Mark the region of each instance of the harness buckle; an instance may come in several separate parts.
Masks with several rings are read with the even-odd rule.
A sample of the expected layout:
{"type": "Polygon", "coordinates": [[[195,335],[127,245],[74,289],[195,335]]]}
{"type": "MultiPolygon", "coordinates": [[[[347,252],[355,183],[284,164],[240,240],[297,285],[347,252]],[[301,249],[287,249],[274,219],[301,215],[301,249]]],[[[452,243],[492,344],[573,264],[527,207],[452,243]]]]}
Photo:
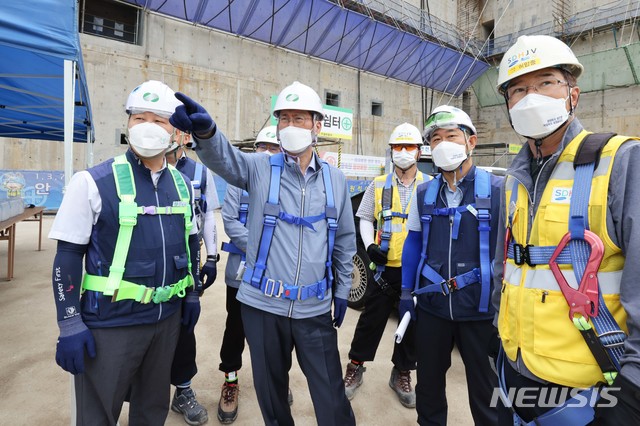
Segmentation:
{"type": "Polygon", "coordinates": [[[264,290],[263,292],[265,296],[270,297],[281,297],[283,290],[283,281],[279,280],[268,278],[265,283],[264,290]],[[277,293],[276,290],[276,284],[280,284],[277,293]]]}
{"type": "Polygon", "coordinates": [[[513,256],[515,265],[524,265],[525,263],[530,266],[535,266],[531,261],[529,250],[530,244],[525,245],[514,243],[513,246],[514,253],[513,256]]]}
{"type": "Polygon", "coordinates": [[[577,290],[570,286],[562,273],[556,260],[567,245],[572,240],[571,233],[567,232],[560,241],[549,261],[549,266],[569,306],[569,317],[572,321],[576,314],[580,314],[584,318],[588,319],[592,316],[598,316],[599,294],[597,273],[601,263],[604,253],[604,245],[601,239],[593,232],[585,229],[583,238],[585,242],[589,244],[591,251],[581,280],[577,290]]]}
{"type": "Polygon", "coordinates": [[[161,303],[168,301],[170,299],[172,290],[171,286],[164,286],[160,287],[156,287],[153,291],[153,293],[151,299],[154,303],[158,304],[161,303]]]}
{"type": "Polygon", "coordinates": [[[457,283],[455,277],[454,277],[447,280],[442,281],[440,284],[442,294],[445,296],[454,291],[458,289],[457,283]]]}

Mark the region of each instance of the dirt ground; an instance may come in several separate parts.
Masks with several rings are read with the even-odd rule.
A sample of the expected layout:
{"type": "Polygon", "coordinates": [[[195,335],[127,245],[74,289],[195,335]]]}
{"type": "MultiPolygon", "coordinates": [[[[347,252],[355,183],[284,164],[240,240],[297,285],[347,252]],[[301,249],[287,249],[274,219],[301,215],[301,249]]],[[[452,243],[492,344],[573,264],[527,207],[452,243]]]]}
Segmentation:
{"type": "MultiPolygon", "coordinates": [[[[17,224],[14,280],[5,281],[7,262],[7,245],[0,242],[0,309],[3,325],[0,329],[0,357],[2,363],[0,377],[0,425],[69,425],[71,421],[71,376],[55,364],[55,344],[58,334],[51,282],[51,267],[55,253],[55,242],[46,238],[54,217],[45,215],[43,226],[42,251],[37,251],[38,225],[32,222],[17,224]]],[[[223,271],[226,263],[226,253],[222,253],[217,280],[202,299],[202,314],[196,329],[198,348],[197,356],[199,372],[193,380],[198,399],[209,411],[209,424],[219,424],[216,414],[223,374],[218,370],[220,345],[224,329],[225,316],[223,271]]],[[[388,324],[374,362],[368,362],[363,384],[351,402],[358,424],[367,426],[416,424],[416,410],[404,408],[388,385],[392,365],[390,361],[397,318],[392,317],[388,324]]],[[[454,352],[452,366],[448,374],[449,425],[472,425],[468,403],[464,369],[457,352],[454,352]]],[[[253,386],[248,349],[244,351],[244,367],[239,374],[241,388],[238,418],[234,424],[240,426],[263,425],[253,386]]],[[[317,424],[305,378],[294,359],[290,379],[294,400],[292,411],[296,424],[305,426],[317,424]]],[[[344,368],[359,312],[349,308],[344,324],[339,330],[339,348],[344,368]]],[[[185,425],[182,416],[170,411],[165,424],[173,426],[185,425]]],[[[216,212],[220,241],[226,241],[219,212],[216,212]]],[[[126,403],[120,421],[121,426],[128,425],[126,403]]]]}

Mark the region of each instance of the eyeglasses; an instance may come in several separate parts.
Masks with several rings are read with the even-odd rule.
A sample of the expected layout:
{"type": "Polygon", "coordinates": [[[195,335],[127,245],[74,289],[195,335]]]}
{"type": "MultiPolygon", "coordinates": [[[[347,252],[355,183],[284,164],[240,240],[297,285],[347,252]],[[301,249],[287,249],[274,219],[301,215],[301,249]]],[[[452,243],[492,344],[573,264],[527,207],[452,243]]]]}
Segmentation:
{"type": "Polygon", "coordinates": [[[295,126],[301,126],[305,124],[307,120],[311,120],[311,117],[307,116],[299,115],[297,115],[292,117],[288,116],[280,116],[278,119],[279,122],[285,125],[288,125],[292,123],[295,126]]]}
{"type": "Polygon", "coordinates": [[[392,145],[391,144],[391,149],[396,152],[400,152],[404,149],[403,148],[407,150],[408,151],[414,151],[418,149],[418,145],[417,145],[396,144],[392,145]]]}
{"type": "Polygon", "coordinates": [[[262,151],[260,152],[268,151],[272,153],[279,153],[281,150],[279,145],[268,143],[257,143],[255,146],[256,151],[262,151]]]}
{"type": "Polygon", "coordinates": [[[547,78],[538,81],[531,85],[518,85],[510,86],[506,89],[506,93],[508,101],[515,103],[519,101],[525,97],[529,89],[533,89],[537,93],[544,95],[549,95],[553,94],[557,86],[561,86],[568,85],[568,82],[560,80],[556,78],[547,78]]]}

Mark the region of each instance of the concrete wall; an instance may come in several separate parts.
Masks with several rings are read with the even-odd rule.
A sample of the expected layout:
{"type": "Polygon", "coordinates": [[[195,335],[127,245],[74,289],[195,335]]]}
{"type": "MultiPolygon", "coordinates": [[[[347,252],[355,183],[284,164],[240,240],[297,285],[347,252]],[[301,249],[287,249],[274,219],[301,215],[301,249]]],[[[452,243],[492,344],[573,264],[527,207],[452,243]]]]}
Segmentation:
{"type": "MultiPolygon", "coordinates": [[[[162,80],[175,90],[183,92],[204,105],[227,137],[232,140],[253,138],[270,117],[271,97],[296,79],[314,88],[324,100],[325,90],[340,93],[340,106],[354,110],[354,140],[345,142],[343,153],[356,153],[356,135],[361,135],[364,154],[383,156],[390,133],[396,125],[406,122],[422,127],[421,87],[382,78],[371,74],[360,73],[360,92],[361,112],[358,116],[358,72],[353,69],[314,59],[286,50],[152,14],[145,14],[142,45],[133,45],[81,33],[81,40],[92,105],[95,130],[94,165],[122,152],[124,148],[116,139],[116,134],[127,126],[124,104],[130,91],[140,83],[148,79],[162,80]],[[381,117],[371,115],[371,101],[383,103],[383,113],[381,117]]],[[[5,139],[0,148],[0,169],[63,170],[63,143],[53,142],[5,139]]],[[[85,169],[85,144],[74,144],[74,169],[85,169]]],[[[325,149],[336,151],[336,145],[325,149]]]]}
{"type": "MultiPolygon", "coordinates": [[[[308,57],[260,43],[151,14],[144,14],[141,45],[133,45],[81,33],[81,40],[90,92],[95,128],[94,165],[125,150],[115,136],[126,127],[124,103],[128,94],[137,84],[148,79],[162,80],[178,91],[182,91],[203,104],[209,111],[223,132],[232,140],[241,140],[254,137],[267,121],[270,113],[270,97],[295,80],[311,85],[324,98],[325,90],[339,93],[341,107],[354,109],[354,140],[344,143],[343,153],[357,153],[356,138],[361,137],[362,154],[383,156],[390,130],[404,121],[421,127],[424,113],[421,88],[308,57]],[[371,101],[382,102],[383,117],[371,116],[371,101]]],[[[626,88],[612,88],[602,92],[585,94],[581,97],[578,115],[589,129],[596,131],[614,129],[621,133],[640,134],[640,117],[634,105],[640,94],[639,85],[626,88]]],[[[3,139],[0,148],[0,169],[63,170],[63,143],[57,142],[3,139]]],[[[538,25],[551,20],[551,8],[548,4],[519,0],[488,0],[480,22],[495,20],[497,37],[531,25],[538,25]],[[502,20],[498,21],[508,4],[502,20]]],[[[480,131],[480,143],[511,142],[522,139],[512,131],[504,107],[479,108],[472,93],[470,115],[480,131]]],[[[638,34],[626,29],[621,40],[615,41],[611,31],[595,34],[587,32],[572,46],[578,54],[600,51],[628,41],[630,36],[637,42],[638,34]]],[[[456,22],[457,0],[429,1],[429,11],[443,20],[456,22]]],[[[447,102],[462,107],[462,101],[436,92],[426,91],[428,108],[447,102]]],[[[87,151],[84,144],[74,144],[74,169],[85,169],[87,151]]],[[[609,3],[605,0],[585,0],[572,3],[572,13],[609,3]]],[[[496,158],[478,156],[478,164],[492,164],[496,158]]],[[[410,4],[420,7],[420,0],[410,0],[410,4]]],[[[330,146],[325,150],[337,150],[337,146],[330,146]]],[[[503,158],[497,165],[507,165],[503,158]]]]}

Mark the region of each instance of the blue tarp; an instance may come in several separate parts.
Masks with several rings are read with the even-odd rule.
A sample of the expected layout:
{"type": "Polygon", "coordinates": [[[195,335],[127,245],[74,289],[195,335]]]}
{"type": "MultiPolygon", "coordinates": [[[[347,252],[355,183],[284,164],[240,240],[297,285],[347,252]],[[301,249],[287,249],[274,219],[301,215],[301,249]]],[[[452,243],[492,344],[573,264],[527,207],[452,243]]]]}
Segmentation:
{"type": "Polygon", "coordinates": [[[194,23],[292,50],[297,52],[398,80],[422,86],[458,96],[465,90],[488,68],[488,64],[464,53],[398,28],[341,6],[328,0],[125,0],[145,9],[194,23]]]}
{"type": "Polygon", "coordinates": [[[0,137],[29,138],[51,140],[64,140],[64,60],[74,61],[76,66],[74,132],[73,140],[77,142],[86,142],[91,125],[91,111],[78,34],[77,0],[3,0],[0,9],[0,137]]]}

